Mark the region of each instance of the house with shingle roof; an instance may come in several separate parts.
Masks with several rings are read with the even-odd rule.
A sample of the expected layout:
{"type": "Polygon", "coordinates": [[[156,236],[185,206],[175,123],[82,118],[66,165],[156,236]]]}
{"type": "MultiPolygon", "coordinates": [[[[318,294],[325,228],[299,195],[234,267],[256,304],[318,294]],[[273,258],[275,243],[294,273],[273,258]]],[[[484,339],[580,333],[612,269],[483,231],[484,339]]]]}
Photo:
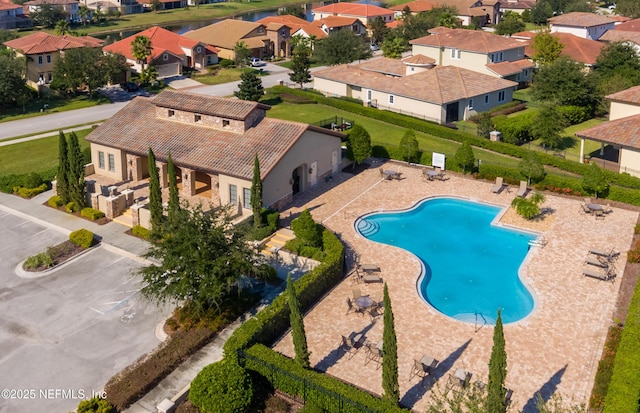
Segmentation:
{"type": "Polygon", "coordinates": [[[6,47],[14,50],[18,56],[24,56],[26,59],[26,79],[28,84],[35,88],[42,87],[48,87],[53,78],[53,68],[56,61],[66,50],[85,47],[97,48],[101,48],[105,41],[88,36],[71,36],[67,35],[61,36],[53,35],[43,32],[39,32],[20,38],[11,40],[3,43],[6,47]]]}
{"type": "Polygon", "coordinates": [[[536,0],[510,0],[506,1],[500,1],[500,10],[503,15],[507,11],[516,12],[514,13],[522,14],[526,10],[532,10],[536,3],[536,0]]]}
{"type": "Polygon", "coordinates": [[[609,43],[616,42],[620,42],[625,43],[631,46],[640,57],[640,31],[630,31],[620,30],[617,28],[614,30],[609,30],[600,37],[599,41],[609,43]]]}
{"type": "Polygon", "coordinates": [[[525,45],[521,42],[488,32],[475,30],[438,28],[433,34],[410,41],[414,55],[420,54],[434,59],[437,66],[456,66],[488,75],[514,81],[524,85],[531,81],[534,64],[525,57],[525,45]]]}
{"type": "Polygon", "coordinates": [[[601,142],[603,154],[605,145],[610,145],[617,156],[618,171],[640,177],[640,85],[606,96],[610,103],[609,121],[581,131],[575,134],[581,139],[581,146],[580,159],[584,159],[584,139],[601,142]]]}
{"type": "Polygon", "coordinates": [[[584,12],[572,12],[556,16],[548,19],[551,33],[559,32],[572,34],[585,39],[593,40],[597,40],[608,30],[613,30],[616,23],[614,19],[599,14],[584,12]]]}
{"type": "Polygon", "coordinates": [[[383,58],[357,65],[341,65],[314,72],[314,88],[328,96],[343,96],[362,100],[363,104],[385,110],[402,113],[443,124],[466,119],[476,113],[489,110],[494,107],[512,100],[512,93],[518,84],[509,80],[476,72],[456,66],[433,66],[433,59],[426,56],[414,56],[402,60],[383,58]]]}
{"type": "Polygon", "coordinates": [[[263,59],[274,57],[290,57],[290,49],[291,28],[287,24],[276,22],[262,23],[231,19],[226,19],[219,22],[185,33],[185,37],[196,40],[217,48],[219,57],[234,60],[235,56],[234,48],[237,43],[242,42],[251,50],[251,56],[263,59]]]}
{"type": "Polygon", "coordinates": [[[152,65],[156,68],[159,78],[169,77],[182,74],[183,66],[197,70],[203,70],[207,66],[218,63],[217,48],[183,36],[160,27],[155,26],[102,48],[106,53],[119,54],[124,56],[133,69],[139,73],[142,69],[140,62],[132,54],[132,44],[137,36],[146,36],[151,40],[152,51],[145,65],[152,65]]]}
{"type": "MultiPolygon", "coordinates": [[[[324,179],[340,171],[342,167],[341,133],[302,123],[266,118],[266,112],[270,107],[261,103],[171,90],[165,90],[154,98],[138,97],[89,134],[86,139],[90,142],[92,163],[87,167],[90,173],[87,178],[93,181],[92,175],[139,187],[148,176],[148,149],[152,147],[160,173],[160,181],[163,188],[168,186],[167,163],[169,152],[175,165],[180,195],[186,198],[198,197],[204,203],[216,206],[234,204],[242,214],[251,214],[250,191],[253,174],[254,156],[258,155],[263,186],[263,205],[277,208],[290,201],[298,193],[305,192],[324,179]]],[[[93,206],[104,206],[109,198],[96,193],[91,196],[93,206]]]]}
{"type": "Polygon", "coordinates": [[[360,35],[365,35],[367,32],[367,28],[361,21],[361,20],[355,17],[332,16],[328,16],[319,20],[314,20],[314,23],[317,24],[320,29],[328,35],[329,34],[334,31],[343,30],[350,30],[360,35]]]}

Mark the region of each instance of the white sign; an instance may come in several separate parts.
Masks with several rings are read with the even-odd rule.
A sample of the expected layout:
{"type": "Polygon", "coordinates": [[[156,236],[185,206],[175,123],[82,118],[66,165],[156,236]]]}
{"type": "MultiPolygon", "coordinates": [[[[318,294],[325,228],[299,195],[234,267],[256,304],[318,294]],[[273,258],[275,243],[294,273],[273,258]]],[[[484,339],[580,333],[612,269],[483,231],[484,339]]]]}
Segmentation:
{"type": "Polygon", "coordinates": [[[441,153],[432,152],[432,166],[442,168],[440,169],[445,170],[445,155],[441,153]]]}

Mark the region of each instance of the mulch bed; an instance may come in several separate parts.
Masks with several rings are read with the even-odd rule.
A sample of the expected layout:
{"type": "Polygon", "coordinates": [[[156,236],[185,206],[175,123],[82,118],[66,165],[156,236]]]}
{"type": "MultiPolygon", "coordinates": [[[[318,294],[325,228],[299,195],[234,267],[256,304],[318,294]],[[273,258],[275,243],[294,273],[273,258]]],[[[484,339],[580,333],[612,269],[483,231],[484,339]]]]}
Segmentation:
{"type": "MultiPolygon", "coordinates": [[[[82,252],[86,249],[81,247],[68,240],[60,244],[48,248],[47,251],[50,255],[53,261],[53,267],[61,264],[82,252]]],[[[37,272],[46,270],[50,268],[44,265],[38,266],[40,267],[30,269],[24,268],[25,271],[32,272],[37,272]]]]}

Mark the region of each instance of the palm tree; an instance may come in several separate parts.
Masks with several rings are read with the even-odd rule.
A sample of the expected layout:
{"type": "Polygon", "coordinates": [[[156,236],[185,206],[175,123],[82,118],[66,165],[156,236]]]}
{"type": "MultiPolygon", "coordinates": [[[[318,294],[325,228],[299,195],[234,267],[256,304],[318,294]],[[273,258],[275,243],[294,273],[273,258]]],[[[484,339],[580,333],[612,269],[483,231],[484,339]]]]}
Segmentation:
{"type": "Polygon", "coordinates": [[[143,36],[137,36],[134,40],[131,45],[133,57],[141,64],[141,71],[144,71],[146,62],[148,58],[151,54],[153,49],[149,37],[143,36]]]}
{"type": "Polygon", "coordinates": [[[68,20],[64,19],[62,20],[58,20],[56,23],[55,27],[55,31],[57,35],[62,36],[68,34],[70,31],[68,20]]]}
{"type": "Polygon", "coordinates": [[[84,27],[90,14],[89,8],[85,5],[83,5],[79,7],[78,15],[80,18],[83,24],[84,27]]]}

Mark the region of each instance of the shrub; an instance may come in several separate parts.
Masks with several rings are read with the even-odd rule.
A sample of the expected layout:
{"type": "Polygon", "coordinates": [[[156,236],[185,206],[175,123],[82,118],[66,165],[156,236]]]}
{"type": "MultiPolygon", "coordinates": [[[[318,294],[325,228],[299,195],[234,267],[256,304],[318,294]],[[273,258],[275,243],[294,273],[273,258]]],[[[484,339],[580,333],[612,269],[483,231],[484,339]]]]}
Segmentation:
{"type": "Polygon", "coordinates": [[[35,188],[39,187],[45,183],[41,175],[37,173],[33,172],[29,174],[28,174],[25,179],[25,184],[24,186],[28,188],[35,188]]]}
{"type": "Polygon", "coordinates": [[[48,268],[52,267],[54,263],[52,258],[50,254],[46,252],[43,252],[36,255],[28,257],[24,262],[23,267],[28,270],[33,270],[37,268],[42,267],[48,268]]]}
{"type": "Polygon", "coordinates": [[[314,221],[309,211],[306,208],[297,218],[292,221],[291,226],[297,238],[306,245],[313,247],[320,247],[322,243],[322,227],[314,221]]]}
{"type": "Polygon", "coordinates": [[[106,215],[100,211],[93,208],[84,208],[83,210],[82,208],[80,215],[93,221],[104,217],[106,215]]]}
{"type": "Polygon", "coordinates": [[[560,106],[555,109],[561,113],[570,124],[573,125],[581,123],[591,119],[591,113],[587,108],[579,106],[560,106]]]}
{"type": "Polygon", "coordinates": [[[83,248],[90,248],[93,243],[94,234],[92,232],[85,229],[80,229],[71,233],[69,236],[70,241],[79,246],[83,248]]]}
{"type": "Polygon", "coordinates": [[[517,144],[521,142],[527,142],[532,140],[531,131],[531,126],[533,123],[535,113],[529,113],[516,116],[509,118],[500,116],[493,119],[497,130],[502,132],[503,138],[506,143],[517,144]]]}
{"type": "Polygon", "coordinates": [[[78,211],[79,209],[79,208],[78,204],[72,201],[68,203],[67,203],[65,207],[66,211],[69,213],[73,213],[78,211]]]}
{"type": "Polygon", "coordinates": [[[232,60],[222,58],[224,59],[220,59],[218,63],[221,68],[226,68],[233,67],[235,64],[236,63],[232,60]]]}
{"type": "Polygon", "coordinates": [[[48,201],[47,202],[49,206],[53,208],[57,208],[63,205],[63,201],[62,200],[58,195],[53,195],[55,196],[50,197],[48,201]]]}
{"type": "Polygon", "coordinates": [[[15,187],[13,190],[14,193],[24,198],[32,198],[32,197],[41,193],[47,190],[48,186],[47,184],[41,184],[40,186],[33,188],[35,187],[15,187]]]}
{"type": "Polygon", "coordinates": [[[116,413],[115,408],[105,399],[96,396],[90,399],[82,401],[78,404],[77,413],[116,413]]]}
{"type": "Polygon", "coordinates": [[[639,223],[635,225],[634,229],[634,233],[636,234],[640,234],[640,223],[639,223]]]}
{"type": "Polygon", "coordinates": [[[50,182],[55,176],[57,171],[57,166],[48,170],[39,173],[40,181],[32,174],[21,174],[19,175],[15,174],[3,176],[0,177],[0,191],[6,193],[14,193],[14,188],[19,187],[32,188],[41,186],[41,184],[50,182]],[[30,185],[33,183],[37,183],[37,185],[30,185]]]}
{"type": "Polygon", "coordinates": [[[247,372],[234,361],[224,360],[205,366],[192,381],[188,399],[204,413],[245,413],[253,400],[253,390],[251,378],[247,372]]]}
{"type": "Polygon", "coordinates": [[[147,240],[150,240],[151,236],[151,231],[148,229],[139,225],[137,225],[132,228],[132,234],[137,237],[147,240]]]}
{"type": "Polygon", "coordinates": [[[602,409],[604,401],[611,378],[615,356],[620,340],[622,332],[622,327],[618,326],[612,326],[609,329],[602,357],[599,363],[589,403],[589,407],[592,409],[602,409]]]}

